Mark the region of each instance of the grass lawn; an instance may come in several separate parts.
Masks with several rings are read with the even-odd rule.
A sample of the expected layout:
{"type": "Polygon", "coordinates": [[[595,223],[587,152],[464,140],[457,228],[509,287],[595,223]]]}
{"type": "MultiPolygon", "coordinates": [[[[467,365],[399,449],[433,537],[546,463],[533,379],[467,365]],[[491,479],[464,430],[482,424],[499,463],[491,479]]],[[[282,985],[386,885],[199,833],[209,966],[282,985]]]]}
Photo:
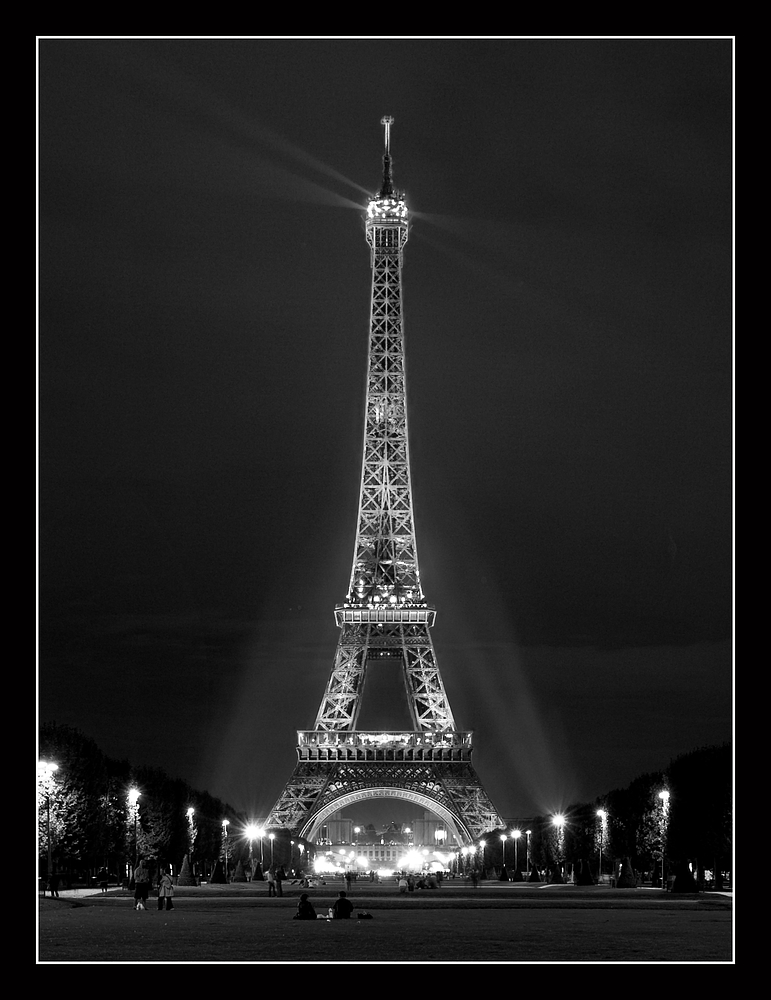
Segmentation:
{"type": "MultiPolygon", "coordinates": [[[[559,893],[492,899],[455,897],[403,899],[352,896],[356,912],[366,909],[373,914],[373,920],[293,921],[296,897],[271,900],[224,892],[219,895],[193,894],[177,896],[173,912],[157,912],[153,898],[147,911],[135,912],[130,899],[120,895],[88,897],[78,901],[39,899],[39,963],[150,963],[375,963],[426,962],[455,963],[732,962],[733,956],[731,901],[717,897],[637,897],[574,895],[559,893]]],[[[332,901],[333,895],[312,892],[318,910],[332,901]]]]}

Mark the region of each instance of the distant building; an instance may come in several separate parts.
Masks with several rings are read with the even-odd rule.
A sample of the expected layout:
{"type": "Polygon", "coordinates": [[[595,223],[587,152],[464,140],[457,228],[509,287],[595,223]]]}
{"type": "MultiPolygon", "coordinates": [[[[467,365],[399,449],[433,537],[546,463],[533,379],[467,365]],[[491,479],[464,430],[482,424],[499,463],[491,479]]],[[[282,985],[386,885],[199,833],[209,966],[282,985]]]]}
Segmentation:
{"type": "Polygon", "coordinates": [[[379,831],[371,824],[366,825],[343,817],[338,813],[333,816],[320,828],[316,857],[319,865],[326,864],[329,869],[366,871],[383,869],[392,870],[403,867],[418,869],[436,864],[449,868],[454,853],[452,845],[445,845],[445,824],[428,813],[408,824],[391,823],[379,831]]]}

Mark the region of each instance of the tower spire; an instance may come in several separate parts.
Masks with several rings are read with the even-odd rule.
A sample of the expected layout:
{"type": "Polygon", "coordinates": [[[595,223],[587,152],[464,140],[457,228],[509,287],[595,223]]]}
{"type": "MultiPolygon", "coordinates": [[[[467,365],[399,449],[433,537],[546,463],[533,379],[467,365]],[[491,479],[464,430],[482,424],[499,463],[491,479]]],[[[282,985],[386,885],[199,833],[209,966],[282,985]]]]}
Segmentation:
{"type": "Polygon", "coordinates": [[[390,141],[390,128],[394,121],[394,117],[386,115],[381,119],[385,132],[384,137],[383,176],[383,180],[380,192],[380,197],[393,197],[394,191],[391,170],[390,141]]]}

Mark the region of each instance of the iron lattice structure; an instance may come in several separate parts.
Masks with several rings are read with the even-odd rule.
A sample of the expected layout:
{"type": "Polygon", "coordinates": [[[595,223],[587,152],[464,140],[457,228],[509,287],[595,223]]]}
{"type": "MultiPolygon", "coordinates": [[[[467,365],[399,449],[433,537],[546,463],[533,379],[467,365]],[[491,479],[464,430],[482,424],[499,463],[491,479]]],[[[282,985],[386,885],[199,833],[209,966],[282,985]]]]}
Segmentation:
{"type": "Polygon", "coordinates": [[[390,117],[384,117],[385,143],[383,182],[379,193],[368,201],[365,236],[371,249],[372,283],[366,407],[360,500],[350,585],[345,602],[335,608],[336,623],[341,630],[335,660],[312,731],[298,732],[297,767],[266,821],[267,827],[284,828],[310,840],[325,818],[352,801],[386,795],[408,799],[441,815],[459,846],[503,824],[471,764],[472,733],[458,732],[439,670],[430,633],[436,610],[425,601],[420,580],[414,525],[408,439],[402,305],[403,250],[410,231],[404,196],[394,191],[390,156],[390,117]],[[360,732],[357,728],[368,662],[385,657],[401,660],[413,730],[408,732],[360,732]]]}

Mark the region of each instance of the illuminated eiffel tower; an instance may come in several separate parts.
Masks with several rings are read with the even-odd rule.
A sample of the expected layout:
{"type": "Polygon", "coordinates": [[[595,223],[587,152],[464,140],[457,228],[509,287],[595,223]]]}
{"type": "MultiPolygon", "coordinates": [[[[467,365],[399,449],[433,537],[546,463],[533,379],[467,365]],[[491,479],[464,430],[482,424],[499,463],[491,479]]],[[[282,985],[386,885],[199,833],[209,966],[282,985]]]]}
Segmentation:
{"type": "Polygon", "coordinates": [[[298,731],[297,766],[265,823],[268,828],[282,828],[311,841],[328,816],[363,799],[400,798],[438,815],[447,826],[448,842],[462,845],[503,824],[471,764],[472,734],[457,729],[440,674],[430,634],[436,610],[425,601],[420,581],[414,526],[409,457],[402,317],[402,263],[409,230],[405,198],[393,189],[390,144],[391,117],[384,117],[385,143],[383,181],[379,193],[368,200],[365,237],[371,249],[372,285],[364,448],[358,522],[348,598],[335,609],[336,622],[341,631],[333,666],[312,731],[298,731]],[[361,731],[357,729],[367,673],[384,657],[401,661],[412,725],[411,731],[361,731]]]}

